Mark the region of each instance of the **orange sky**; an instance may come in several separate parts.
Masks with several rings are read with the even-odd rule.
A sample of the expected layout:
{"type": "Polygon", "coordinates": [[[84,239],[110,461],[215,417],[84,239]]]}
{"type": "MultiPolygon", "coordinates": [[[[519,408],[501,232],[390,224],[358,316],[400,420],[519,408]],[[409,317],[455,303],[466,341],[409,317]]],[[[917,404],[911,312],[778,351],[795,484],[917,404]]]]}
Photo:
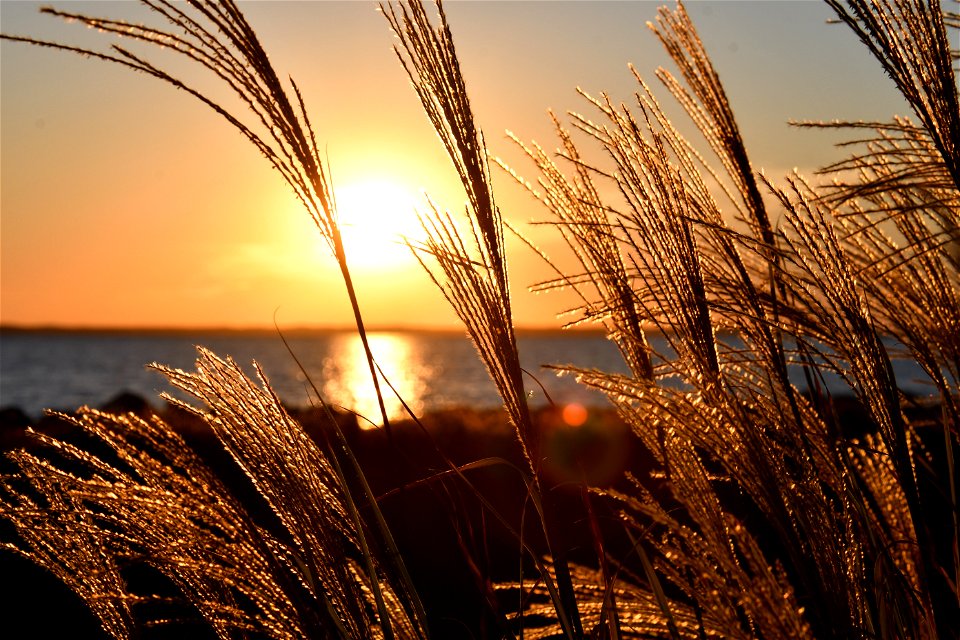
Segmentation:
{"type": "MultiPolygon", "coordinates": [[[[347,326],[352,318],[334,261],[323,253],[318,234],[276,173],[236,131],[189,96],[126,69],[4,41],[2,45],[2,147],[2,240],[0,322],[7,324],[79,326],[269,326],[276,312],[280,326],[347,326]]],[[[444,208],[462,212],[465,197],[390,47],[394,43],[385,21],[368,2],[263,2],[242,4],[280,75],[291,74],[301,87],[321,144],[327,149],[343,217],[379,230],[355,234],[352,247],[361,306],[369,324],[378,326],[452,326],[456,320],[413,260],[369,239],[409,230],[423,191],[444,208]]],[[[530,168],[503,135],[506,129],[554,148],[546,110],[586,109],[574,90],[577,85],[627,101],[636,87],[625,65],[632,61],[648,81],[665,58],[644,23],[654,17],[657,4],[644,2],[450,2],[447,8],[476,114],[493,152],[532,179],[530,168]]],[[[699,2],[688,5],[728,90],[755,165],[775,177],[795,166],[807,171],[837,156],[828,134],[790,130],[786,119],[883,118],[906,110],[881,72],[842,27],[824,25],[829,9],[814,2],[699,2]]],[[[517,324],[528,326],[559,326],[554,316],[570,302],[560,297],[528,294],[525,287],[550,274],[518,242],[508,242],[517,324]]],[[[105,36],[37,14],[38,3],[2,2],[2,31],[96,46],[105,36]]],[[[494,176],[504,217],[521,225],[544,216],[534,201],[501,173],[494,176]]],[[[132,3],[64,3],[73,11],[137,18],[132,3]]],[[[553,256],[562,252],[552,235],[542,229],[528,231],[553,256]]]]}

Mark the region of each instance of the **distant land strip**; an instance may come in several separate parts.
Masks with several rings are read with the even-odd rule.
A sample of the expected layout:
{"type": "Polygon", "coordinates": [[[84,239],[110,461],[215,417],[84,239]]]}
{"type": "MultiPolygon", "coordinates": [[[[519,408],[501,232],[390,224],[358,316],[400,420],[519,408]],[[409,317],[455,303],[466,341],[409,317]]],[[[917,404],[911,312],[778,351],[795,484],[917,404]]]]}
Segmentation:
{"type": "MultiPolygon", "coordinates": [[[[0,324],[0,333],[15,334],[19,333],[50,334],[111,334],[162,335],[186,336],[209,335],[262,336],[278,334],[278,328],[271,327],[189,326],[166,327],[162,326],[89,326],[0,324]]],[[[375,326],[366,328],[369,333],[393,333],[451,335],[466,335],[465,329],[454,327],[422,327],[402,325],[398,326],[375,326]]],[[[602,337],[607,335],[603,329],[585,328],[562,329],[553,327],[519,327],[514,330],[518,336],[534,335],[579,336],[595,335],[602,337]]],[[[340,333],[356,333],[356,327],[345,326],[339,327],[321,327],[299,326],[297,327],[281,327],[279,331],[285,336],[326,335],[340,333]]]]}

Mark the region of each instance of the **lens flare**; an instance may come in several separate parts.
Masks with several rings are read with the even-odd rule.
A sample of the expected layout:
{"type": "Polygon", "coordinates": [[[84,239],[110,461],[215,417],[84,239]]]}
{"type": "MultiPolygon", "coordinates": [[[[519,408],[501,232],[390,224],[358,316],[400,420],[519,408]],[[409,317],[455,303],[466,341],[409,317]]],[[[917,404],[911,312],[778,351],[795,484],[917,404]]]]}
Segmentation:
{"type": "Polygon", "coordinates": [[[564,406],[562,413],[562,419],[568,426],[575,427],[582,426],[586,421],[588,417],[588,411],[583,405],[576,403],[571,403],[564,406]]]}

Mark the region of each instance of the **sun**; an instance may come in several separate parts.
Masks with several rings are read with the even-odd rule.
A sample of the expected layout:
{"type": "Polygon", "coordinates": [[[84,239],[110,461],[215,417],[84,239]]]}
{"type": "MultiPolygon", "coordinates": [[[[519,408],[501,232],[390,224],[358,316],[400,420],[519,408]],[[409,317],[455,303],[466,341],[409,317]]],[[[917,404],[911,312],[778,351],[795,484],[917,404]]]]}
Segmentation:
{"type": "Polygon", "coordinates": [[[351,269],[380,270],[411,266],[417,262],[403,239],[408,238],[415,244],[423,241],[424,232],[416,217],[417,199],[410,190],[395,182],[383,179],[371,179],[351,183],[335,188],[334,192],[341,231],[348,263],[351,269]]]}

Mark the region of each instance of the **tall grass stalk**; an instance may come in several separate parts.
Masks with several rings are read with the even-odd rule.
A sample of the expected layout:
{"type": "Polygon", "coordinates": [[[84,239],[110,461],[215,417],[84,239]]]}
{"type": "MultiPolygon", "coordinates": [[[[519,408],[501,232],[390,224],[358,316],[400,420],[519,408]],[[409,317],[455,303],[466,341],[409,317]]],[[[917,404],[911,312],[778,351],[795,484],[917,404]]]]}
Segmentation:
{"type": "MultiPolygon", "coordinates": [[[[315,224],[334,257],[341,272],[378,400],[382,397],[340,229],[329,171],[325,167],[299,88],[291,77],[285,88],[252,28],[234,1],[210,2],[195,0],[179,3],[162,0],[141,0],[142,4],[166,21],[165,27],[158,27],[90,16],[44,7],[41,12],[136,43],[144,43],[175,52],[210,72],[238,98],[247,111],[238,113],[230,111],[201,90],[196,89],[122,45],[114,44],[107,53],[28,37],[4,35],[4,39],[73,52],[85,56],[118,64],[161,80],[192,95],[227,120],[279,171],[315,224]]],[[[383,424],[389,433],[390,425],[382,400],[379,407],[383,424]]]]}
{"type": "Polygon", "coordinates": [[[542,572],[540,577],[553,597],[562,628],[569,637],[583,634],[566,559],[567,550],[558,540],[562,525],[554,520],[551,503],[541,499],[543,491],[539,476],[543,456],[526,401],[513,323],[501,213],[494,198],[486,147],[481,130],[476,126],[447,18],[440,1],[436,5],[440,25],[432,27],[423,3],[380,6],[390,26],[400,41],[395,50],[467,193],[471,243],[465,242],[450,214],[442,214],[434,207],[432,216],[420,217],[428,239],[417,256],[464,324],[498,390],[516,431],[533,480],[531,493],[554,564],[557,587],[550,575],[542,572]],[[425,252],[438,266],[437,274],[420,255],[425,252]]]}
{"type": "Polygon", "coordinates": [[[136,609],[150,604],[154,597],[127,592],[126,569],[140,562],[173,582],[220,638],[231,638],[242,632],[279,638],[326,637],[417,637],[424,633],[406,607],[405,597],[380,578],[380,566],[364,567],[374,559],[365,549],[365,533],[342,476],[298,424],[291,419],[271,390],[248,379],[236,365],[201,349],[195,373],[160,368],[172,383],[208,406],[202,411],[170,398],[206,421],[283,526],[280,535],[258,523],[175,431],[159,418],[142,419],[84,410],[75,417],[63,416],[103,447],[86,450],[36,433],[44,455],[20,450],[10,456],[21,473],[2,479],[0,513],[15,526],[21,541],[4,545],[57,575],[88,604],[108,635],[115,638],[137,637],[136,609]]]}
{"type": "MultiPolygon", "coordinates": [[[[285,89],[255,33],[236,4],[230,0],[215,2],[192,0],[182,4],[160,0],[143,0],[142,4],[164,20],[165,27],[156,27],[44,8],[44,13],[138,43],[144,43],[175,52],[210,72],[233,92],[247,111],[243,113],[233,113],[201,91],[190,86],[122,45],[114,44],[107,53],[28,37],[3,35],[5,39],[63,50],[114,63],[150,75],[190,94],[222,116],[248,139],[283,177],[314,222],[331,251],[341,272],[378,400],[382,423],[388,435],[392,434],[341,234],[331,184],[299,89],[294,81],[285,89]]],[[[381,616],[386,612],[375,573],[370,575],[381,616]]],[[[380,534],[392,547],[390,531],[381,527],[380,534]]],[[[386,635],[391,638],[389,618],[382,619],[386,635]]],[[[402,565],[402,559],[395,554],[392,559],[402,565]]],[[[413,593],[413,588],[406,584],[408,595],[413,593]]]]}
{"type": "MultiPolygon", "coordinates": [[[[511,464],[495,457],[458,466],[441,454],[448,470],[416,480],[398,491],[457,479],[515,539],[525,555],[517,579],[496,585],[499,593],[521,592],[517,613],[497,626],[507,636],[515,622],[522,637],[821,638],[950,638],[960,614],[956,451],[960,430],[960,104],[949,30],[960,23],[936,1],[826,1],[876,58],[914,111],[886,123],[801,123],[853,130],[849,158],[824,168],[821,184],[796,174],[776,180],[756,172],[725,89],[683,5],[661,9],[651,28],[679,69],[679,77],[661,68],[655,76],[703,134],[699,143],[682,136],[641,74],[632,105],[582,93],[588,115],[551,116],[560,143],[556,154],[514,136],[538,176],[528,181],[519,169],[498,163],[538,199],[572,255],[576,271],[537,251],[557,275],[534,289],[573,288],[581,302],[568,325],[600,324],[621,350],[629,374],[557,366],[606,395],[652,464],[609,488],[582,489],[583,521],[559,513],[542,468],[546,451],[526,401],[513,322],[504,232],[483,135],[474,117],[444,7],[436,3],[436,20],[420,2],[380,7],[398,40],[397,54],[466,191],[466,226],[433,202],[422,220],[428,239],[414,253],[460,317],[499,391],[516,436],[523,479],[545,544],[538,548],[524,526],[503,516],[465,475],[511,464]],[[898,349],[920,364],[933,383],[940,417],[920,420],[893,372],[898,349]],[[869,417],[856,428],[839,417],[840,405],[822,382],[839,375],[869,417]],[[568,530],[585,527],[597,561],[591,566],[568,561],[568,530]],[[593,510],[600,505],[616,511],[618,547],[593,510]],[[658,352],[647,336],[658,332],[669,347],[658,352]],[[530,562],[538,572],[532,582],[523,572],[530,562]]],[[[86,449],[37,434],[42,453],[20,450],[9,455],[18,471],[0,481],[0,512],[20,537],[4,546],[49,570],[83,598],[112,638],[135,634],[141,597],[126,593],[124,563],[136,558],[173,581],[221,638],[246,633],[276,637],[420,637],[429,624],[376,501],[331,417],[336,446],[358,477],[348,478],[337,456],[318,447],[288,415],[264,380],[255,385],[232,363],[201,350],[195,374],[162,369],[173,383],[208,405],[201,414],[281,524],[275,531],[259,524],[164,422],[83,410],[69,421],[107,447],[86,449]],[[366,494],[356,501],[347,486],[358,479],[366,494]],[[375,532],[389,552],[379,555],[370,543],[375,532]],[[372,526],[362,518],[360,504],[374,513],[372,526]]],[[[136,41],[167,46],[211,71],[242,98],[252,125],[121,46],[106,54],[30,38],[3,37],[93,56],[145,72],[189,92],[226,118],[280,171],[310,213],[340,265],[375,386],[377,378],[337,224],[333,193],[298,88],[283,89],[251,29],[233,3],[143,1],[174,27],[172,31],[46,10],[136,41]]]]}

